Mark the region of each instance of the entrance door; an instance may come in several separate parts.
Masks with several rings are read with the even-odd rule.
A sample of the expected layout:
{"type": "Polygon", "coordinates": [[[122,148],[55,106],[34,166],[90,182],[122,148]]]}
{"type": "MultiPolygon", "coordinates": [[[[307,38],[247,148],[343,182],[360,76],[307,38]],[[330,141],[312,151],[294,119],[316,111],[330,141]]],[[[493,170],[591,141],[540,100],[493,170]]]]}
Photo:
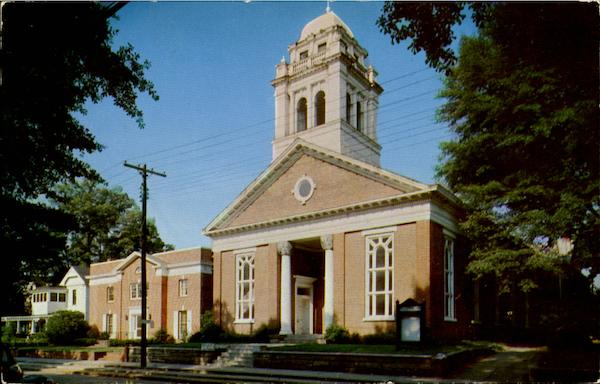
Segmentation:
{"type": "Polygon", "coordinates": [[[309,277],[295,275],[295,334],[313,334],[313,284],[316,279],[309,277]]]}
{"type": "Polygon", "coordinates": [[[130,309],[128,318],[129,320],[129,338],[133,339],[137,339],[141,338],[142,333],[141,332],[141,309],[137,308],[133,308],[135,309],[130,309]]]}
{"type": "Polygon", "coordinates": [[[304,295],[296,295],[296,322],[295,326],[296,334],[308,334],[312,333],[311,330],[310,313],[311,315],[311,297],[304,295]]]}

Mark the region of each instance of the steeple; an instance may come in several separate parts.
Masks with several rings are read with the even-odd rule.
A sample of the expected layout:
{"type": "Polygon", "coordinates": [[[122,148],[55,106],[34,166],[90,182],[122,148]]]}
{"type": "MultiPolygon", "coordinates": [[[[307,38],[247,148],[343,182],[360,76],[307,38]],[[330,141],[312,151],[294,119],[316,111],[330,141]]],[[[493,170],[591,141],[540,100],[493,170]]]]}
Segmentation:
{"type": "Polygon", "coordinates": [[[360,46],[349,27],[330,9],[329,4],[326,12],[305,25],[301,32],[299,40],[288,47],[290,62],[282,61],[276,67],[276,76],[272,83],[275,89],[275,137],[273,141],[273,160],[281,153],[298,137],[315,144],[379,167],[381,146],[377,143],[376,128],[378,97],[383,90],[376,80],[377,72],[370,66],[366,68],[365,59],[369,53],[360,46]]]}

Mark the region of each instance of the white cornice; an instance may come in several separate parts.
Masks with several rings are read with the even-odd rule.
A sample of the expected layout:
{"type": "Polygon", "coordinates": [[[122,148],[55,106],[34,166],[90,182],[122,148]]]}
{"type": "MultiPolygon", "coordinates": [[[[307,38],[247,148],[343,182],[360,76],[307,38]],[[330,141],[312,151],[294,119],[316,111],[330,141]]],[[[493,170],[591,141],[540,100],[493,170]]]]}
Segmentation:
{"type": "Polygon", "coordinates": [[[117,282],[121,281],[123,275],[119,273],[115,274],[111,273],[111,274],[96,275],[92,275],[88,276],[89,278],[89,285],[92,286],[111,284],[117,283],[117,282]]]}
{"type": "Polygon", "coordinates": [[[248,224],[216,230],[204,233],[212,237],[242,232],[255,229],[264,228],[312,220],[338,216],[354,212],[371,210],[386,207],[404,205],[411,202],[417,202],[421,201],[426,202],[433,197],[432,194],[438,190],[435,186],[427,190],[408,193],[372,200],[365,201],[335,208],[304,213],[296,215],[273,219],[261,222],[248,224]]]}
{"type": "Polygon", "coordinates": [[[425,220],[431,220],[452,231],[457,231],[457,223],[450,214],[432,201],[411,201],[395,206],[384,206],[362,211],[357,210],[344,212],[344,214],[328,217],[313,216],[294,221],[283,222],[278,225],[248,228],[244,231],[227,233],[223,232],[213,237],[213,248],[215,252],[227,250],[232,250],[257,246],[261,244],[317,237],[325,233],[344,233],[356,231],[361,231],[425,220]]]}
{"type": "Polygon", "coordinates": [[[157,275],[162,276],[176,276],[198,274],[202,273],[207,274],[212,274],[212,266],[208,265],[204,263],[189,263],[176,266],[171,266],[158,273],[157,275]]]}

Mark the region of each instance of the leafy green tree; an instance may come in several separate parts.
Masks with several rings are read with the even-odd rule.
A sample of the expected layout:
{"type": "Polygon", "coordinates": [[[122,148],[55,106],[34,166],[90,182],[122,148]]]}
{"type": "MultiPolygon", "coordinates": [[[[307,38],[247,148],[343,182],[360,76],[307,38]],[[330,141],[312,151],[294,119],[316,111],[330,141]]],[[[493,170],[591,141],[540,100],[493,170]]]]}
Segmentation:
{"type": "MultiPolygon", "coordinates": [[[[68,238],[65,261],[71,264],[86,263],[126,257],[132,252],[140,248],[141,230],[141,213],[134,201],[119,187],[109,188],[93,180],[83,180],[57,186],[53,200],[58,209],[73,216],[78,226],[68,234],[68,238]]],[[[148,219],[148,228],[147,251],[151,253],[173,249],[173,245],[165,244],[160,237],[154,221],[148,219]]]]}
{"type": "Polygon", "coordinates": [[[81,159],[80,154],[100,150],[101,146],[90,131],[74,118],[74,112],[85,113],[84,105],[88,101],[97,102],[106,97],[111,97],[117,106],[143,126],[142,113],[136,104],[138,92],[144,92],[157,99],[153,85],[143,75],[149,64],[142,61],[130,44],[113,50],[111,44],[115,31],[109,26],[109,19],[121,5],[111,6],[94,2],[65,3],[9,2],[2,5],[2,44],[0,48],[0,101],[0,205],[4,211],[0,218],[0,245],[2,253],[3,278],[0,282],[0,308],[3,313],[19,313],[23,305],[22,287],[30,280],[47,280],[55,270],[52,266],[61,264],[60,256],[66,240],[66,234],[76,224],[69,216],[43,203],[44,197],[51,193],[55,184],[82,176],[98,178],[97,174],[81,159]]]}
{"type": "Polygon", "coordinates": [[[387,2],[379,22],[382,31],[390,35],[395,42],[411,38],[410,50],[425,51],[429,65],[447,74],[441,96],[447,100],[439,112],[440,120],[448,123],[456,138],[442,144],[442,162],[438,168],[438,176],[448,183],[466,203],[467,215],[461,227],[473,242],[469,270],[477,276],[494,274],[504,290],[517,286],[524,292],[536,288],[538,272],[564,270],[578,274],[582,268],[590,268],[590,279],[600,272],[600,198],[598,84],[598,47],[600,26],[597,3],[442,3],[414,4],[387,2]],[[468,7],[480,33],[475,37],[463,37],[457,57],[450,46],[453,39],[452,26],[464,20],[468,7]],[[567,236],[573,243],[572,260],[568,264],[558,253],[555,240],[567,236]]]}
{"type": "Polygon", "coordinates": [[[45,332],[49,342],[56,345],[70,345],[74,344],[75,340],[85,338],[90,327],[86,321],[85,321],[83,313],[76,311],[58,311],[49,318],[46,324],[45,332]]]}

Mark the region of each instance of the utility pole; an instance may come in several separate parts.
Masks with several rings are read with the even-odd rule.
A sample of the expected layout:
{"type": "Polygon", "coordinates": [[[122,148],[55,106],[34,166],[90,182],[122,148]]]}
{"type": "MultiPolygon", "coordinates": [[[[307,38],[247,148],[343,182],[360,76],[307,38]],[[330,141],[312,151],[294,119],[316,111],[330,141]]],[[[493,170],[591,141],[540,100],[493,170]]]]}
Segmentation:
{"type": "MultiPolygon", "coordinates": [[[[147,193],[147,178],[148,174],[158,175],[156,176],[166,177],[165,173],[158,172],[147,168],[146,164],[140,165],[134,165],[124,162],[124,166],[137,170],[142,176],[142,234],[140,243],[141,249],[141,332],[140,355],[140,368],[146,368],[147,353],[147,326],[148,322],[147,317],[147,305],[146,262],[147,219],[146,221],[147,209],[146,210],[147,193]]],[[[132,321],[131,317],[128,321],[132,321]]]]}

